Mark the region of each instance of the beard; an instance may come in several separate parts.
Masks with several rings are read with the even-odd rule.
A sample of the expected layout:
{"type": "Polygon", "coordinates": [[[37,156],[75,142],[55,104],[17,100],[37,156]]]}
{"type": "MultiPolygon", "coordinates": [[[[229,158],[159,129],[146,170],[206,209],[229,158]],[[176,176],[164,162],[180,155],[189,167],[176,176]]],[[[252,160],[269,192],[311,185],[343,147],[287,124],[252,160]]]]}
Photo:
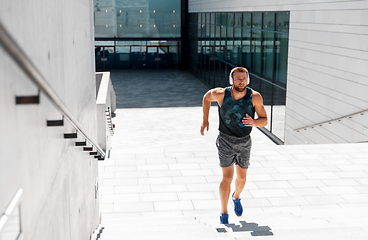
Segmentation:
{"type": "Polygon", "coordinates": [[[246,86],[241,88],[237,86],[233,86],[236,91],[239,92],[244,92],[246,90],[246,86]]]}

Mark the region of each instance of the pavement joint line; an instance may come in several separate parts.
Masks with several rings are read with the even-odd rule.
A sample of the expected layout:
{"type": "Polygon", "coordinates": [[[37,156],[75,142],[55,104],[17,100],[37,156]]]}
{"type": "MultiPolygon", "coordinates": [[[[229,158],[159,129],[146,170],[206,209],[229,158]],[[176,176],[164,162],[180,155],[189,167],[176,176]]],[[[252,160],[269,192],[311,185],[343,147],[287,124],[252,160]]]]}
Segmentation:
{"type": "MultiPolygon", "coordinates": [[[[192,216],[213,230],[218,226],[219,198],[217,177],[221,178],[221,168],[216,169],[217,154],[214,142],[217,135],[216,125],[218,120],[216,106],[211,107],[210,120],[212,127],[203,138],[198,132],[201,119],[201,98],[208,89],[203,85],[199,85],[191,96],[180,100],[187,107],[147,108],[150,102],[143,102],[143,107],[135,108],[117,108],[117,116],[113,120],[117,127],[112,143],[111,158],[99,163],[99,170],[102,174],[99,181],[102,189],[106,186],[106,193],[100,193],[100,199],[112,193],[123,194],[111,197],[118,199],[126,194],[139,194],[139,201],[129,209],[125,202],[117,203],[101,204],[102,219],[109,213],[109,217],[138,216],[140,220],[156,214],[157,219],[163,218],[173,210],[165,210],[165,204],[170,203],[170,208],[176,208],[175,212],[183,216],[192,216]],[[168,176],[172,183],[155,185],[151,183],[139,186],[139,182],[146,181],[141,177],[120,181],[116,181],[120,169],[124,168],[123,161],[131,163],[126,167],[131,174],[138,174],[139,168],[156,168],[155,164],[167,165],[167,169],[162,171],[167,174],[176,168],[186,171],[187,177],[168,176]],[[202,193],[214,195],[210,205],[203,199],[190,198],[190,194],[202,193]],[[176,196],[177,200],[163,201],[153,201],[162,191],[169,196],[176,196]],[[209,170],[210,175],[193,176],[197,171],[190,166],[200,165],[200,170],[209,170]],[[149,116],[152,122],[147,124],[141,116],[149,116]],[[182,210],[179,204],[190,201],[191,210],[185,210],[190,207],[184,203],[182,210]],[[183,192],[169,186],[184,186],[183,192]],[[109,172],[113,172],[115,181],[110,181],[109,172]],[[138,211],[141,203],[144,208],[138,211]],[[189,159],[182,156],[194,156],[189,159]],[[188,169],[179,168],[185,165],[188,169]],[[173,161],[168,160],[173,156],[173,161]],[[143,195],[147,193],[154,195],[143,195]]],[[[364,214],[364,209],[368,209],[368,193],[363,188],[368,186],[368,170],[364,169],[368,164],[365,160],[368,144],[289,145],[277,146],[255,128],[252,133],[254,143],[247,183],[242,198],[244,209],[247,214],[242,217],[245,221],[269,226],[274,234],[275,239],[296,239],[302,234],[314,237],[310,239],[329,239],[324,237],[333,235],[336,240],[345,240],[346,234],[356,237],[357,232],[368,240],[368,214],[364,214]],[[272,188],[266,183],[273,183],[272,188]],[[263,167],[268,164],[274,167],[263,167]],[[289,166],[281,166],[282,162],[289,166]],[[339,235],[335,236],[338,228],[339,235]],[[336,187],[340,191],[333,191],[336,187]]],[[[135,76],[127,81],[120,79],[123,71],[112,72],[113,85],[121,85],[120,91],[133,86],[134,79],[139,79],[139,71],[128,71],[127,76],[135,76]]],[[[136,104],[145,99],[124,95],[117,91],[119,104],[129,105],[133,99],[136,104]]],[[[161,98],[151,94],[148,98],[156,99],[155,104],[166,104],[170,96],[161,98]]],[[[242,239],[238,232],[228,232],[224,239],[242,239]]],[[[158,233],[146,232],[153,239],[161,239],[158,233]]],[[[150,176],[149,172],[154,170],[145,170],[148,175],[147,179],[157,180],[158,175],[150,176]]],[[[231,222],[238,220],[229,208],[231,222]]],[[[163,89],[170,86],[157,78],[163,89]]],[[[178,88],[175,97],[180,98],[182,89],[178,88]]],[[[185,80],[192,75],[185,75],[181,80],[186,87],[185,80]]],[[[200,83],[197,79],[189,80],[190,84],[200,83]]],[[[114,229],[104,228],[106,234],[114,229]]],[[[262,238],[249,235],[246,238],[262,238]]],[[[185,233],[178,230],[177,234],[185,233]]],[[[197,239],[203,240],[198,234],[197,239]]],[[[174,75],[181,75],[179,71],[174,75]]],[[[178,100],[171,103],[177,104],[178,100]]]]}

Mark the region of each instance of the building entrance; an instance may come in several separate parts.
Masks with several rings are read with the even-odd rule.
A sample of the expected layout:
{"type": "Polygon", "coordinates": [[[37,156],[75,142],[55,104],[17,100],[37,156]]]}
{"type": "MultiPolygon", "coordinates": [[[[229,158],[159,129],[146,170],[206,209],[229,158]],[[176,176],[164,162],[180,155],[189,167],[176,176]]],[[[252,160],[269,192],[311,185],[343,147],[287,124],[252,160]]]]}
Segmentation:
{"type": "Polygon", "coordinates": [[[167,68],[171,67],[171,56],[169,53],[169,47],[165,46],[147,46],[147,68],[156,68],[158,69],[163,68],[167,68]]]}
{"type": "Polygon", "coordinates": [[[125,69],[129,68],[140,69],[148,68],[153,69],[158,69],[173,68],[178,65],[178,45],[172,45],[164,46],[160,45],[152,46],[145,45],[132,45],[128,46],[124,45],[107,46],[96,46],[95,50],[96,70],[98,71],[102,71],[110,69],[125,69]]]}
{"type": "Polygon", "coordinates": [[[102,70],[108,69],[112,67],[114,65],[115,59],[115,47],[113,46],[98,46],[100,47],[95,47],[95,52],[96,68],[102,70]]]}

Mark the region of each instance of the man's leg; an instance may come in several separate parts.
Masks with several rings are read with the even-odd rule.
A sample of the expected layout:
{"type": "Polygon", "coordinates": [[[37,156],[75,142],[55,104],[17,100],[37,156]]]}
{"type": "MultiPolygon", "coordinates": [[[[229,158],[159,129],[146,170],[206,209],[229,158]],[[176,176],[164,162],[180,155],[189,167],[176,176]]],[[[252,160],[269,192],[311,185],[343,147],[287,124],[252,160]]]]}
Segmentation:
{"type": "Polygon", "coordinates": [[[247,169],[244,169],[242,168],[238,165],[236,165],[236,174],[237,176],[235,182],[235,188],[234,199],[236,199],[240,198],[240,195],[244,188],[246,181],[246,179],[247,169]]]}
{"type": "Polygon", "coordinates": [[[222,169],[223,173],[223,177],[221,182],[220,185],[219,189],[221,204],[221,213],[228,213],[227,209],[229,197],[230,195],[230,187],[234,174],[234,167],[232,166],[228,167],[223,167],[222,169]]]}

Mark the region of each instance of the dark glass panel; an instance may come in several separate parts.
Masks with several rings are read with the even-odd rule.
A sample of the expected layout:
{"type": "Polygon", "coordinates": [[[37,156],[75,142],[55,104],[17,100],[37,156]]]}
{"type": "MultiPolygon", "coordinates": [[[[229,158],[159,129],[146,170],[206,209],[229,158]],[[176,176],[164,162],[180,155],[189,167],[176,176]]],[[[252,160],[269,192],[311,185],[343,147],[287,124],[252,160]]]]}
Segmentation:
{"type": "Polygon", "coordinates": [[[243,13],[243,27],[250,28],[252,27],[252,14],[248,12],[249,13],[243,13]]]}
{"type": "Polygon", "coordinates": [[[221,36],[222,40],[226,39],[226,30],[227,30],[226,26],[221,25],[221,36]]]}
{"type": "Polygon", "coordinates": [[[241,42],[240,40],[236,40],[234,41],[233,52],[233,64],[238,65],[236,66],[241,66],[241,57],[242,51],[241,46],[241,42]]]}
{"type": "Polygon", "coordinates": [[[263,34],[262,49],[263,47],[262,55],[263,53],[262,60],[262,77],[266,78],[267,79],[272,80],[273,68],[273,61],[274,37],[274,33],[268,32],[264,32],[263,34]]]}
{"type": "Polygon", "coordinates": [[[215,13],[211,13],[211,24],[216,24],[216,22],[215,19],[216,21],[215,15],[216,17],[215,13]]]}
{"type": "Polygon", "coordinates": [[[251,70],[251,30],[249,29],[243,29],[242,45],[242,65],[248,69],[251,70]]]}
{"type": "Polygon", "coordinates": [[[274,31],[275,29],[275,13],[271,12],[265,12],[263,15],[263,29],[268,30],[274,31]]]}
{"type": "Polygon", "coordinates": [[[276,31],[287,32],[289,32],[289,12],[279,12],[281,13],[276,13],[276,31]]]}
{"type": "Polygon", "coordinates": [[[201,39],[202,37],[202,25],[199,21],[198,24],[198,33],[197,33],[198,35],[198,39],[201,39]]]}
{"type": "Polygon", "coordinates": [[[275,49],[275,59],[276,63],[275,72],[275,78],[274,82],[278,85],[282,86],[282,87],[286,88],[287,75],[287,71],[288,51],[288,35],[286,34],[282,34],[278,33],[276,34],[275,49]]]}
{"type": "Polygon", "coordinates": [[[206,37],[206,24],[202,22],[201,25],[201,35],[204,40],[206,37]]]}
{"type": "Polygon", "coordinates": [[[261,40],[262,42],[261,35],[261,31],[252,31],[252,41],[251,46],[252,58],[251,71],[256,74],[260,75],[261,65],[261,40]]]}
{"type": "Polygon", "coordinates": [[[215,25],[210,25],[210,36],[213,41],[215,37],[215,25]]]}
{"type": "Polygon", "coordinates": [[[234,13],[227,13],[227,24],[225,25],[230,26],[234,26],[234,13]]]}
{"type": "Polygon", "coordinates": [[[216,13],[216,20],[215,24],[217,25],[221,25],[221,13],[216,13]]]}
{"type": "Polygon", "coordinates": [[[260,12],[254,12],[256,13],[252,13],[252,28],[261,29],[262,29],[262,13],[260,12]]]}
{"type": "Polygon", "coordinates": [[[227,37],[229,41],[230,39],[233,40],[234,34],[234,28],[232,27],[227,27],[227,37]]]}
{"type": "Polygon", "coordinates": [[[223,59],[226,61],[231,63],[235,63],[233,61],[233,45],[228,45],[226,49],[226,59],[223,59]]]}
{"type": "Polygon", "coordinates": [[[242,27],[242,13],[235,13],[235,15],[234,26],[238,27],[242,27]]]}
{"type": "Polygon", "coordinates": [[[225,26],[226,24],[227,26],[227,20],[226,22],[227,18],[227,13],[221,13],[221,25],[225,26]]]}

